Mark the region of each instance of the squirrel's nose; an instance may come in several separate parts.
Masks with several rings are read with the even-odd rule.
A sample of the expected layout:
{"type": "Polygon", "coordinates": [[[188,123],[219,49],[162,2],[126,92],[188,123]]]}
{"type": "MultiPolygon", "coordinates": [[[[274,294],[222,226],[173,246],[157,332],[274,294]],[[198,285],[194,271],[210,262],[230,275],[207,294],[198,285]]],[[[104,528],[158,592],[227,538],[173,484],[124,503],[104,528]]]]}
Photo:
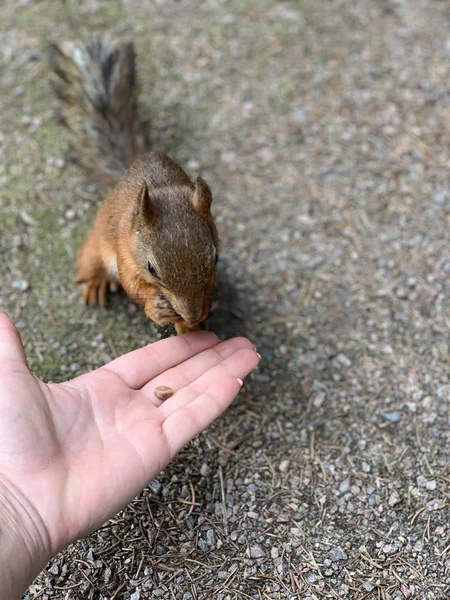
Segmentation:
{"type": "Polygon", "coordinates": [[[187,325],[191,327],[197,325],[200,321],[202,317],[203,310],[199,308],[199,310],[190,313],[186,315],[184,319],[187,325]]]}

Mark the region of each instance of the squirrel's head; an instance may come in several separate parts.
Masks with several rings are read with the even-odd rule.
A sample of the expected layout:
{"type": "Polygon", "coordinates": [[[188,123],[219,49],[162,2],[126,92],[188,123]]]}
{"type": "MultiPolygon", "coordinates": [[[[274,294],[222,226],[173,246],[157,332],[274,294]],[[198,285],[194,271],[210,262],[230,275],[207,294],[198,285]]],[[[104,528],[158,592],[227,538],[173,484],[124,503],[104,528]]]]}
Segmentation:
{"type": "Polygon", "coordinates": [[[152,320],[162,325],[183,321],[189,328],[193,328],[206,319],[210,309],[215,280],[215,269],[219,248],[218,234],[211,212],[212,196],[209,185],[199,176],[193,186],[168,186],[150,190],[145,182],[140,190],[134,220],[136,239],[134,254],[138,265],[140,276],[150,283],[158,291],[151,314],[152,320]]]}

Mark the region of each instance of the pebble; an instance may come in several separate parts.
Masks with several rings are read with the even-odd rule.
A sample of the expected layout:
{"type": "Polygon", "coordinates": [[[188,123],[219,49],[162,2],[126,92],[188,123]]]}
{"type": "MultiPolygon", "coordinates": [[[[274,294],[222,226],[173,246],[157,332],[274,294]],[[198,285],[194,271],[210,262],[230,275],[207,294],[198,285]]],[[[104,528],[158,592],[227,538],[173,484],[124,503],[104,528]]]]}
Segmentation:
{"type": "Polygon", "coordinates": [[[265,552],[261,545],[257,544],[256,544],[250,547],[250,557],[256,559],[265,557],[265,552]]]}
{"type": "Polygon", "coordinates": [[[353,365],[352,361],[346,354],[340,353],[332,359],[332,363],[335,368],[347,368],[353,365]]]}
{"type": "Polygon", "coordinates": [[[442,509],[445,505],[445,501],[441,499],[433,499],[428,502],[427,502],[426,506],[429,511],[434,511],[442,509]]]}
{"type": "Polygon", "coordinates": [[[211,469],[207,463],[203,463],[200,469],[200,474],[204,477],[206,477],[210,475],[211,473],[211,469]]]}
{"type": "Polygon", "coordinates": [[[390,496],[388,502],[390,506],[395,506],[401,502],[401,499],[399,495],[396,491],[393,491],[390,496]]]}
{"type": "Polygon", "coordinates": [[[387,555],[391,555],[395,553],[399,550],[399,544],[396,542],[394,542],[390,544],[385,544],[382,549],[382,552],[387,555]]]}
{"type": "Polygon", "coordinates": [[[130,600],[139,600],[140,598],[140,594],[138,590],[135,591],[135,592],[130,595],[130,600]]]}
{"type": "Polygon", "coordinates": [[[427,487],[428,481],[426,477],[422,475],[419,475],[416,479],[416,483],[418,487],[427,487]]]}
{"type": "Polygon", "coordinates": [[[173,394],[173,390],[169,387],[167,386],[158,386],[154,391],[156,398],[162,401],[168,400],[173,394]]]}
{"type": "Polygon", "coordinates": [[[280,472],[284,473],[288,471],[289,466],[290,462],[288,459],[284,459],[286,460],[281,461],[279,465],[279,468],[280,472]]]}
{"type": "Polygon", "coordinates": [[[348,479],[346,479],[342,481],[339,487],[339,492],[341,493],[347,493],[350,487],[350,480],[348,479]]]}
{"type": "Polygon", "coordinates": [[[149,488],[152,493],[156,495],[159,495],[163,486],[162,487],[162,483],[156,479],[149,484],[149,488]]]}
{"type": "Polygon", "coordinates": [[[29,282],[26,280],[16,280],[11,283],[11,287],[16,291],[22,292],[26,291],[29,287],[29,282]]]}
{"type": "Polygon", "coordinates": [[[108,567],[104,570],[103,575],[103,579],[105,583],[106,584],[110,583],[110,582],[112,578],[112,572],[111,568],[108,567]]]}
{"type": "Polygon", "coordinates": [[[57,563],[53,563],[47,570],[49,573],[56,576],[59,575],[59,567],[57,563]]]}
{"type": "Polygon", "coordinates": [[[400,421],[401,419],[401,412],[399,411],[392,411],[388,412],[384,412],[383,415],[385,419],[392,423],[396,423],[400,421]]]}
{"type": "Polygon", "coordinates": [[[308,573],[306,579],[311,583],[315,583],[318,581],[318,577],[317,574],[311,571],[311,572],[308,573]]]}
{"type": "Polygon", "coordinates": [[[329,554],[332,561],[338,561],[347,560],[348,556],[346,552],[340,547],[335,547],[330,550],[329,554]]]}
{"type": "Polygon", "coordinates": [[[209,546],[215,546],[216,544],[216,535],[213,529],[209,529],[206,534],[206,539],[209,546]]]}
{"type": "Polygon", "coordinates": [[[307,118],[307,114],[305,109],[301,108],[295,110],[292,114],[293,121],[294,120],[298,122],[301,123],[305,122],[307,118]]]}

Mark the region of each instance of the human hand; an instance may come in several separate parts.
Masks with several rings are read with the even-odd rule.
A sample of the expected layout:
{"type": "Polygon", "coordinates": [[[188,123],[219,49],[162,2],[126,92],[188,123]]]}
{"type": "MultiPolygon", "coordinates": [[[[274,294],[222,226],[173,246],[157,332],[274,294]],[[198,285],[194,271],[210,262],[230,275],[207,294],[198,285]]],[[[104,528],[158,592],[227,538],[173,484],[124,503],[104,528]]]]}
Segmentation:
{"type": "Polygon", "coordinates": [[[99,526],[121,509],[153,479],[186,444],[212,422],[229,406],[241,387],[241,379],[257,365],[259,359],[250,342],[241,338],[221,342],[213,333],[199,332],[160,341],[125,355],[97,370],[62,384],[44,384],[29,371],[19,333],[8,318],[0,312],[0,580],[10,579],[4,599],[19,594],[52,556],[63,547],[99,526]],[[162,404],[153,392],[160,384],[174,389],[174,395],[162,404]]]}

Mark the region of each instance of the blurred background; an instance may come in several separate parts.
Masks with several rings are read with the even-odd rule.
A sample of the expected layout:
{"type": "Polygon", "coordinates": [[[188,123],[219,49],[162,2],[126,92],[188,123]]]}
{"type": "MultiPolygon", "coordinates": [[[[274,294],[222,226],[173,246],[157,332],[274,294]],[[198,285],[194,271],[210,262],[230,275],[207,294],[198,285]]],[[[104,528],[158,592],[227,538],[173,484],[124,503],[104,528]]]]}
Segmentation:
{"type": "Polygon", "coordinates": [[[219,262],[220,286],[208,327],[223,336],[247,334],[264,357],[230,411],[187,449],[128,508],[92,536],[73,545],[51,563],[27,593],[29,598],[215,600],[324,598],[387,599],[450,597],[449,510],[449,307],[450,123],[449,118],[450,6],[441,0],[248,0],[159,0],[83,0],[70,4],[47,0],[3,0],[0,7],[0,308],[14,318],[23,335],[31,368],[45,380],[61,381],[103,364],[111,358],[158,338],[157,330],[125,296],[116,295],[108,311],[85,309],[73,282],[76,252],[93,219],[103,192],[67,159],[68,137],[56,122],[46,54],[49,42],[90,32],[115,34],[136,44],[143,105],[152,118],[152,147],[169,153],[193,178],[200,173],[211,184],[223,251],[219,262]]]}

